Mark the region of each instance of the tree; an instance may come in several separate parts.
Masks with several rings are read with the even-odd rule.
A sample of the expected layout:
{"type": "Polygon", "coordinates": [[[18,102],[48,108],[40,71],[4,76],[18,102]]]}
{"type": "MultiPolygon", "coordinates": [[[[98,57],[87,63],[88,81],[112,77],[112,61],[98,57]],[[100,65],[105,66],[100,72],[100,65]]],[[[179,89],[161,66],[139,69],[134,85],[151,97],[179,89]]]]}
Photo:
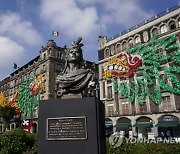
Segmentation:
{"type": "Polygon", "coordinates": [[[2,91],[1,93],[0,91],[0,106],[6,106],[8,103],[7,99],[2,91]]]}
{"type": "Polygon", "coordinates": [[[37,154],[37,135],[29,132],[27,132],[21,129],[13,129],[13,130],[6,132],[2,134],[0,134],[0,143],[1,145],[0,154],[23,154],[21,153],[28,154],[37,154]]]}
{"type": "Polygon", "coordinates": [[[0,117],[2,117],[5,128],[7,128],[10,123],[10,120],[14,117],[15,113],[15,108],[14,108],[10,106],[6,105],[7,106],[0,106],[0,117]]]}

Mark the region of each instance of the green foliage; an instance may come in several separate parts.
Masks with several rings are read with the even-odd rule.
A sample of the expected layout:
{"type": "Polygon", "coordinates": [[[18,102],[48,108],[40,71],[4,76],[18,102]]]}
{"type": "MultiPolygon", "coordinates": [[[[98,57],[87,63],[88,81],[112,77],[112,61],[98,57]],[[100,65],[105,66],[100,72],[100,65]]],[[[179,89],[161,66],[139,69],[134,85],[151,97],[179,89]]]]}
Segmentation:
{"type": "Polygon", "coordinates": [[[36,134],[33,134],[29,132],[27,132],[21,129],[15,129],[13,130],[0,135],[0,141],[1,145],[0,154],[22,154],[24,151],[27,154],[33,154],[37,153],[37,138],[36,134]]]}
{"type": "Polygon", "coordinates": [[[106,143],[106,154],[171,154],[169,153],[175,154],[179,154],[180,152],[180,144],[178,143],[133,143],[126,143],[124,139],[123,143],[119,146],[121,147],[113,148],[109,143],[107,138],[106,143]]]}
{"type": "Polygon", "coordinates": [[[15,113],[15,108],[12,107],[7,105],[8,106],[0,106],[0,117],[2,117],[3,118],[5,127],[7,127],[10,122],[10,120],[14,117],[15,113]]]}

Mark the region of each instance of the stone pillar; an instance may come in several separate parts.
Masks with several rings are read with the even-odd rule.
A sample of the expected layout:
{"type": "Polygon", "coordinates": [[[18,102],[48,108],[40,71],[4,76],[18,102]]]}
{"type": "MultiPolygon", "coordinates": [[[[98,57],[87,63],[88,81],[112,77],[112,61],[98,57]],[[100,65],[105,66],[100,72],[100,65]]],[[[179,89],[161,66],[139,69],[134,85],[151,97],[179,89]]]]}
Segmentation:
{"type": "Polygon", "coordinates": [[[158,123],[158,120],[154,120],[153,128],[154,130],[154,136],[155,138],[158,137],[158,127],[154,126],[158,123]]]}
{"type": "Polygon", "coordinates": [[[132,134],[133,136],[137,136],[136,127],[134,127],[132,126],[136,124],[136,121],[134,117],[131,119],[132,130],[132,134]]]}
{"type": "MultiPolygon", "coordinates": [[[[116,119],[118,118],[115,117],[110,118],[112,119],[113,126],[115,126],[117,124],[116,119]]],[[[113,127],[113,134],[116,130],[116,127],[113,127]]]]}
{"type": "Polygon", "coordinates": [[[4,123],[2,126],[2,133],[5,132],[4,123]]]}
{"type": "Polygon", "coordinates": [[[12,130],[12,124],[9,124],[9,130],[12,130]]]}

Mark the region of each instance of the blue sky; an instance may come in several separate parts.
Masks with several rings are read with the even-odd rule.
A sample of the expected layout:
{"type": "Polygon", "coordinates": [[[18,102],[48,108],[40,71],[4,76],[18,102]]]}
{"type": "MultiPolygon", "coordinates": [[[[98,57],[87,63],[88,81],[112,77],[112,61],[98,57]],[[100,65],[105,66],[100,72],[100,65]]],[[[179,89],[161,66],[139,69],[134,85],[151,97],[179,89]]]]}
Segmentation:
{"type": "Polygon", "coordinates": [[[178,4],[179,0],[0,0],[0,80],[3,79],[13,72],[13,62],[17,63],[21,67],[37,56],[42,46],[46,46],[47,41],[51,39],[55,40],[56,44],[63,47],[65,45],[69,46],[76,38],[80,36],[83,38],[84,48],[83,46],[84,59],[97,62],[98,35],[105,35],[109,38],[155,15],[164,11],[168,8],[172,7],[178,4]],[[59,37],[53,36],[51,33],[52,29],[60,32],[59,37]]]}

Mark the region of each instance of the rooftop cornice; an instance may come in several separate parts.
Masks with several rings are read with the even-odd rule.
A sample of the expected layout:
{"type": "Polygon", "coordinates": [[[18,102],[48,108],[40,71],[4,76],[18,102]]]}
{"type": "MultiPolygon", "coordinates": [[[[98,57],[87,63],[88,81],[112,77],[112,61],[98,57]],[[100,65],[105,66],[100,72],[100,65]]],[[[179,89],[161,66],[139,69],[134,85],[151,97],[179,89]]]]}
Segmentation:
{"type": "Polygon", "coordinates": [[[167,11],[164,11],[144,21],[126,30],[122,32],[119,32],[121,33],[115,35],[110,38],[107,39],[107,43],[126,34],[145,25],[149,24],[149,23],[159,19],[160,18],[170,13],[172,13],[172,12],[177,10],[180,9],[180,3],[175,6],[168,9],[165,10],[167,11]]]}

